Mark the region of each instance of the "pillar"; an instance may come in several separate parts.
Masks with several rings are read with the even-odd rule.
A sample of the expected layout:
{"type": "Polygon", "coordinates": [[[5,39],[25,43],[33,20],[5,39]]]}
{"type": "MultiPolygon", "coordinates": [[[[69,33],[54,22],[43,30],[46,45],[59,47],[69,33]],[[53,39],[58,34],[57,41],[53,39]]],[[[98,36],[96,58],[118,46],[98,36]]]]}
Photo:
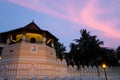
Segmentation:
{"type": "Polygon", "coordinates": [[[52,48],[54,48],[54,40],[52,40],[51,45],[52,48]]]}
{"type": "Polygon", "coordinates": [[[20,42],[25,42],[26,41],[26,37],[25,32],[23,32],[22,41],[20,42]]]}
{"type": "Polygon", "coordinates": [[[42,44],[46,44],[46,39],[43,35],[42,44]]]}
{"type": "Polygon", "coordinates": [[[8,37],[7,39],[7,44],[9,44],[10,43],[10,39],[8,37]]]}
{"type": "Polygon", "coordinates": [[[54,43],[51,43],[52,48],[54,48],[54,43]]]}

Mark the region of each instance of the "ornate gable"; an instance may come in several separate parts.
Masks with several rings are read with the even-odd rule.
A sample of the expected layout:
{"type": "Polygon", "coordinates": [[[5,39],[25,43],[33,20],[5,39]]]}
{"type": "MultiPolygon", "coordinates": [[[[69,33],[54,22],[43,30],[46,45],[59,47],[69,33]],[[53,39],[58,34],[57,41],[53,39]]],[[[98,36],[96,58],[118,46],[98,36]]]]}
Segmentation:
{"type": "Polygon", "coordinates": [[[19,42],[22,37],[22,36],[25,32],[27,39],[28,40],[29,40],[28,37],[30,38],[34,37],[38,39],[39,39],[38,36],[39,35],[44,36],[42,37],[46,37],[47,40],[53,39],[50,41],[54,41],[55,42],[59,40],[54,36],[54,35],[49,32],[50,31],[40,29],[38,25],[36,25],[32,20],[32,22],[28,24],[23,27],[12,30],[6,32],[0,33],[0,38],[1,36],[0,41],[0,43],[6,43],[8,38],[9,40],[10,38],[10,43],[12,40],[12,43],[14,39],[14,42],[19,42]]]}
{"type": "Polygon", "coordinates": [[[41,29],[33,22],[30,23],[24,27],[23,28],[23,29],[28,30],[41,31],[41,29]]]}

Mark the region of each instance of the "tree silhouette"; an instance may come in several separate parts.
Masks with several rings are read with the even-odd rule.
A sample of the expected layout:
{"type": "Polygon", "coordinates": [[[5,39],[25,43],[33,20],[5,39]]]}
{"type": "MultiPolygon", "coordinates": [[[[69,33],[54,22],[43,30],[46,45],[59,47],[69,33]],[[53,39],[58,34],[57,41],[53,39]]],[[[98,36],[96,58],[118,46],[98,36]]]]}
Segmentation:
{"type": "Polygon", "coordinates": [[[65,56],[66,47],[61,43],[60,42],[56,42],[54,46],[56,53],[56,57],[62,60],[62,58],[66,57],[65,56]]]}
{"type": "Polygon", "coordinates": [[[100,60],[101,63],[105,62],[108,66],[118,66],[118,60],[116,56],[116,51],[114,49],[110,49],[105,47],[100,48],[102,49],[101,52],[101,62],[100,60]]]}
{"type": "Polygon", "coordinates": [[[116,48],[117,57],[120,61],[120,46],[118,46],[117,50],[116,48]]]}
{"type": "Polygon", "coordinates": [[[97,37],[96,35],[90,35],[90,32],[85,29],[81,29],[83,30],[80,30],[80,34],[81,34],[79,38],[78,39],[74,39],[75,42],[70,44],[70,52],[69,50],[68,54],[65,54],[66,49],[64,45],[62,43],[58,42],[55,45],[56,55],[58,59],[59,57],[62,61],[63,56],[66,60],[68,65],[77,65],[78,67],[78,68],[82,65],[90,65],[94,66],[93,65],[97,67],[98,66],[102,64],[102,63],[106,63],[109,66],[113,66],[118,65],[118,59],[120,59],[120,46],[118,47],[116,51],[113,49],[108,48],[100,46],[103,45],[103,41],[100,41],[97,37]],[[117,58],[116,56],[115,52],[116,54],[117,52],[117,58]]]}
{"type": "Polygon", "coordinates": [[[93,35],[95,36],[91,36],[89,31],[88,33],[86,29],[82,29],[81,31],[80,29],[81,37],[79,39],[75,39],[76,44],[77,48],[77,53],[79,54],[80,62],[81,65],[95,65],[99,59],[100,57],[99,51],[100,49],[100,45],[103,45],[103,41],[99,41],[101,40],[97,39],[97,36],[93,35]]]}

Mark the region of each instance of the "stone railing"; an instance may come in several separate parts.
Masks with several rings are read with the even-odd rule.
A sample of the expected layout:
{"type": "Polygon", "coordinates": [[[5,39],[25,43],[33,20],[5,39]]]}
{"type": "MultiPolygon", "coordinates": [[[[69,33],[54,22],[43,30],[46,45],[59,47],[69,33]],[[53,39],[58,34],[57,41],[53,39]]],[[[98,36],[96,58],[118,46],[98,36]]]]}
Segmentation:
{"type": "MultiPolygon", "coordinates": [[[[105,80],[105,74],[104,70],[101,66],[95,67],[97,66],[85,66],[81,67],[78,69],[77,70],[77,66],[70,66],[72,65],[68,66],[67,71],[68,74],[67,75],[68,78],[75,80],[105,80]]],[[[120,80],[120,67],[119,67],[113,66],[115,67],[108,67],[106,68],[106,72],[108,80],[120,80]]]]}
{"type": "MultiPolygon", "coordinates": [[[[72,65],[68,66],[67,70],[68,72],[68,76],[74,76],[72,77],[77,76],[104,76],[105,75],[104,70],[101,66],[95,67],[97,66],[85,66],[81,67],[78,69],[77,70],[77,66],[70,66],[72,65]]],[[[114,67],[108,67],[106,68],[106,72],[107,76],[120,76],[120,67],[112,66],[114,67]]]]}
{"type": "MultiPolygon", "coordinates": [[[[101,66],[98,66],[98,68],[95,66],[86,66],[80,67],[78,70],[77,66],[74,65],[74,66],[69,65],[68,67],[66,66],[54,66],[46,65],[36,64],[38,65],[34,64],[35,65],[29,64],[23,64],[25,65],[21,64],[17,65],[18,64],[13,64],[9,65],[1,65],[0,68],[0,80],[2,80],[2,78],[3,76],[5,80],[4,74],[5,75],[7,79],[12,80],[16,80],[16,78],[21,78],[22,80],[26,80],[30,79],[34,80],[38,80],[42,79],[44,80],[48,79],[46,80],[52,79],[57,80],[55,79],[60,80],[71,80],[69,79],[76,80],[105,80],[104,77],[105,79],[104,68],[103,70],[101,66]],[[29,74],[32,72],[33,73],[34,71],[34,75],[32,74],[33,75],[29,74]],[[13,77],[12,75],[13,73],[13,77]],[[15,78],[14,76],[15,74],[15,78]],[[19,75],[16,75],[17,74],[19,75]]],[[[107,67],[106,70],[108,80],[120,80],[120,67],[107,67]]],[[[60,61],[61,60],[57,60],[58,64],[66,64],[64,60],[60,61]]]]}

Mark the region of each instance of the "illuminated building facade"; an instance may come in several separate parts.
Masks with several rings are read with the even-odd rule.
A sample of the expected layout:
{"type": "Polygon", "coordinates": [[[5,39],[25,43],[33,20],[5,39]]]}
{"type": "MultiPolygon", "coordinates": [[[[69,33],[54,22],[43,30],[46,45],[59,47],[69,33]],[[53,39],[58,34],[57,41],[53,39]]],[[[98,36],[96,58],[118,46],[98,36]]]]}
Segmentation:
{"type": "Polygon", "coordinates": [[[40,29],[34,22],[31,22],[31,23],[21,28],[20,28],[6,32],[0,33],[1,40],[0,41],[2,51],[0,63],[0,77],[7,79],[11,78],[20,79],[24,77],[25,78],[31,79],[34,77],[42,78],[45,77],[53,78],[54,76],[58,76],[63,77],[64,74],[66,64],[65,60],[62,61],[62,65],[61,62],[59,65],[59,60],[56,59],[56,54],[54,48],[54,43],[59,40],[53,35],[49,32],[45,30],[40,29]],[[59,74],[62,73],[63,73],[63,74],[59,74]],[[61,69],[63,70],[60,70],[61,69]]]}

